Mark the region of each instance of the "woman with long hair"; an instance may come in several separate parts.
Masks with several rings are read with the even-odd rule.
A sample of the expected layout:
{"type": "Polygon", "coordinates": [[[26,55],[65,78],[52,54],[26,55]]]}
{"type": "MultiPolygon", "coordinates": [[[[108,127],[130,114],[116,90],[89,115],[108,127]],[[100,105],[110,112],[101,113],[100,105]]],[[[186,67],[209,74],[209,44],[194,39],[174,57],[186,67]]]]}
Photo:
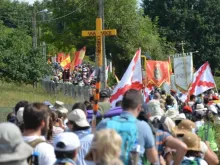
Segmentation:
{"type": "Polygon", "coordinates": [[[84,160],[91,161],[96,165],[123,165],[122,161],[120,159],[121,148],[122,142],[121,136],[115,131],[111,129],[105,129],[96,132],[93,140],[92,143],[90,150],[84,160]]]}

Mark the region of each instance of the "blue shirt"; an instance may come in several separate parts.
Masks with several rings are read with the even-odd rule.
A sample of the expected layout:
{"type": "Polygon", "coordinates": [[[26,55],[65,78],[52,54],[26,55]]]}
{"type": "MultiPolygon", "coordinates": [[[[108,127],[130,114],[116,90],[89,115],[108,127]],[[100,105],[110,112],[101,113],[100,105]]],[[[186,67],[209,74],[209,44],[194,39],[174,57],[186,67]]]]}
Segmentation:
{"type": "MultiPolygon", "coordinates": [[[[144,121],[137,120],[138,137],[138,143],[140,144],[141,148],[140,155],[143,156],[145,149],[149,149],[155,147],[155,142],[153,134],[151,129],[149,125],[144,121]]],[[[102,120],[98,125],[96,129],[98,130],[106,128],[107,124],[107,121],[111,119],[109,118],[102,120]]],[[[131,113],[123,111],[121,115],[119,116],[126,117],[133,117],[135,118],[131,113]]],[[[142,163],[141,164],[142,159],[140,157],[139,159],[139,163],[137,164],[141,165],[142,163]]]]}
{"type": "Polygon", "coordinates": [[[80,141],[80,147],[77,158],[76,164],[79,165],[86,165],[86,163],[84,159],[89,150],[94,136],[91,132],[91,129],[90,128],[86,130],[75,131],[74,133],[79,137],[80,141]]]}

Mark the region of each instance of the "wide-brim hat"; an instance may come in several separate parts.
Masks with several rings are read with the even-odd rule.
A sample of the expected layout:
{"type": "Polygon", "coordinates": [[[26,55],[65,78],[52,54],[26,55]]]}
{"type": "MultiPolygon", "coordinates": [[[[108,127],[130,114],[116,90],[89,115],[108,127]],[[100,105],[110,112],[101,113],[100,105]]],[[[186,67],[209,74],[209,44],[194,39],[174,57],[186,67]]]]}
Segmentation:
{"type": "Polygon", "coordinates": [[[12,162],[25,160],[31,155],[33,150],[32,147],[23,141],[21,133],[19,129],[15,124],[9,123],[1,123],[0,126],[0,164],[4,162],[12,162]]]}
{"type": "Polygon", "coordinates": [[[172,110],[167,110],[165,114],[165,116],[170,118],[173,119],[178,115],[179,115],[179,111],[178,110],[170,109],[172,110]]]}
{"type": "Polygon", "coordinates": [[[60,101],[56,101],[54,105],[55,106],[50,106],[50,109],[56,111],[58,111],[62,113],[68,113],[68,109],[64,107],[64,103],[60,101]]]}
{"type": "Polygon", "coordinates": [[[152,100],[147,104],[151,117],[159,116],[163,116],[164,115],[164,111],[163,110],[160,106],[160,102],[157,100],[152,100]]]}
{"type": "Polygon", "coordinates": [[[201,152],[201,148],[200,145],[201,139],[195,134],[191,132],[186,132],[183,137],[183,141],[187,146],[187,150],[190,151],[197,151],[201,152]]]}
{"type": "Polygon", "coordinates": [[[203,104],[197,104],[196,107],[195,111],[206,111],[208,109],[206,108],[205,108],[203,104]]]}
{"type": "Polygon", "coordinates": [[[196,127],[195,123],[190,120],[186,119],[183,119],[177,126],[172,129],[173,134],[177,136],[178,135],[183,135],[187,132],[192,132],[194,131],[196,127]]]}
{"type": "Polygon", "coordinates": [[[186,117],[184,113],[180,113],[182,114],[178,114],[173,120],[182,120],[186,119],[186,117]]]}

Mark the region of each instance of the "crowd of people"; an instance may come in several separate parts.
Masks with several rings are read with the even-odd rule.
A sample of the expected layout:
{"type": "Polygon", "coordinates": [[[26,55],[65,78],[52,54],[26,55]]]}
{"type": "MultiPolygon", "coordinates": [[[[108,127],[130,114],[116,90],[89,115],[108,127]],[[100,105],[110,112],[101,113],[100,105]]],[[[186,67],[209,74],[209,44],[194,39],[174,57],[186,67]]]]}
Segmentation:
{"type": "Polygon", "coordinates": [[[61,83],[66,82],[70,83],[74,85],[85,86],[94,86],[95,84],[95,76],[92,75],[93,72],[95,68],[91,64],[87,63],[81,64],[83,65],[75,66],[73,70],[74,71],[70,71],[70,69],[64,69],[57,63],[56,62],[54,69],[54,75],[52,78],[53,81],[57,83],[61,83]]]}
{"type": "Polygon", "coordinates": [[[100,93],[99,111],[97,115],[97,125],[95,126],[91,117],[91,110],[95,100],[92,96],[89,101],[75,103],[71,110],[66,109],[63,102],[57,101],[53,105],[47,101],[40,103],[30,103],[27,101],[21,101],[16,104],[13,112],[9,113],[7,117],[7,122],[0,124],[0,164],[9,165],[95,165],[151,165],[166,165],[219,165],[217,141],[214,128],[219,121],[218,115],[220,110],[219,98],[211,90],[199,96],[191,95],[187,102],[183,103],[179,100],[175,92],[168,94],[164,91],[156,90],[150,95],[151,100],[147,103],[143,102],[143,97],[141,92],[130,88],[123,96],[122,100],[117,102],[116,107],[110,107],[110,90],[102,90],[100,93]]]}

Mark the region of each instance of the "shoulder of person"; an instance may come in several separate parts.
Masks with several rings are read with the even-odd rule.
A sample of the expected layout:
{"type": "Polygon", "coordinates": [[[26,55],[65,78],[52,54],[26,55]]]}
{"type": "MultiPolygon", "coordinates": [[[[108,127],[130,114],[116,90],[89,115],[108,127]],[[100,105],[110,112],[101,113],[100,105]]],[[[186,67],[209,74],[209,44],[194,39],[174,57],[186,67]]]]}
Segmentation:
{"type": "Polygon", "coordinates": [[[110,119],[111,118],[106,118],[102,120],[101,120],[99,124],[97,125],[96,129],[98,130],[103,129],[107,127],[107,123],[110,119]]]}
{"type": "Polygon", "coordinates": [[[142,128],[146,130],[146,129],[150,129],[151,131],[151,129],[148,123],[144,121],[137,120],[137,124],[138,128],[142,128]]]}
{"type": "Polygon", "coordinates": [[[81,143],[83,141],[92,141],[94,137],[94,134],[89,134],[87,135],[81,139],[80,138],[81,143]]]}
{"type": "Polygon", "coordinates": [[[40,153],[48,153],[48,155],[51,151],[54,155],[54,149],[52,145],[46,142],[42,142],[38,144],[35,148],[35,150],[39,152],[40,153]]]}

